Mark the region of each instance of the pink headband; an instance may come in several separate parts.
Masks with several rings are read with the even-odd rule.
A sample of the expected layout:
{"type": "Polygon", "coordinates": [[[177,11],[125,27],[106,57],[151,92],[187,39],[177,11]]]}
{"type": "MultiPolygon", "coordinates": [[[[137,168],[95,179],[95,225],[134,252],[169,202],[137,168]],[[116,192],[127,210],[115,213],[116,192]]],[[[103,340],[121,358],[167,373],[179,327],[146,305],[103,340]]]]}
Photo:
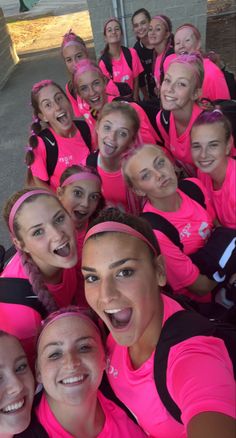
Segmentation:
{"type": "Polygon", "coordinates": [[[98,175],[88,172],[81,172],[72,175],[65,179],[61,186],[62,187],[66,186],[76,181],[83,180],[88,180],[99,181],[97,182],[101,183],[101,181],[98,175]]]}
{"type": "Polygon", "coordinates": [[[103,75],[103,74],[99,67],[90,62],[88,59],[83,59],[85,60],[81,60],[78,64],[76,64],[74,72],[74,76],[77,77],[78,73],[80,75],[89,71],[93,71],[100,74],[102,77],[103,75]]]}
{"type": "MultiPolygon", "coordinates": [[[[78,311],[69,311],[62,313],[57,314],[48,321],[49,322],[41,321],[41,325],[42,329],[40,333],[37,341],[37,345],[38,345],[42,334],[45,328],[46,328],[56,321],[64,317],[76,316],[90,322],[96,330],[101,338],[101,333],[98,327],[92,319],[81,311],[79,308],[78,311]]],[[[54,312],[57,313],[57,312],[58,311],[54,312]]],[[[50,319],[50,314],[49,317],[50,319]]]]}
{"type": "Polygon", "coordinates": [[[168,23],[165,19],[166,18],[161,17],[163,16],[157,15],[151,18],[154,19],[158,19],[162,21],[165,25],[166,28],[167,26],[167,30],[170,32],[169,24],[168,23]]]}
{"type": "Polygon", "coordinates": [[[118,23],[121,29],[121,25],[119,21],[116,17],[112,17],[108,19],[104,24],[104,33],[105,35],[107,25],[112,21],[114,21],[118,23]]]}
{"type": "Polygon", "coordinates": [[[53,193],[48,191],[45,189],[36,189],[27,192],[20,196],[12,207],[10,212],[8,224],[9,226],[10,232],[14,235],[13,225],[15,216],[17,211],[24,201],[30,197],[38,194],[42,194],[57,197],[53,193]]]}
{"type": "Polygon", "coordinates": [[[97,224],[88,230],[88,231],[85,236],[83,246],[87,240],[92,236],[103,232],[118,232],[128,234],[141,240],[147,244],[152,250],[156,256],[158,255],[157,250],[151,243],[148,239],[139,232],[131,227],[125,224],[119,222],[113,221],[108,221],[101,223],[97,224]]]}
{"type": "Polygon", "coordinates": [[[71,40],[69,41],[64,44],[63,45],[62,49],[64,49],[66,47],[75,45],[79,45],[83,47],[84,50],[85,48],[84,44],[78,41],[74,40],[71,40]]]}

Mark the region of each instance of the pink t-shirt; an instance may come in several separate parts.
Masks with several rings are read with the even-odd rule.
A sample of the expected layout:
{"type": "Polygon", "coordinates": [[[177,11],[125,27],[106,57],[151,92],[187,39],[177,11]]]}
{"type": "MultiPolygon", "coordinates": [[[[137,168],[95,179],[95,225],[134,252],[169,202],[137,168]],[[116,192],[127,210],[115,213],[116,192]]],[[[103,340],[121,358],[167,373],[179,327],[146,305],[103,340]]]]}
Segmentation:
{"type": "Polygon", "coordinates": [[[179,136],[178,135],[176,129],[174,117],[172,111],[170,115],[169,126],[169,133],[166,132],[161,123],[160,118],[161,112],[158,112],[156,120],[157,126],[163,138],[165,146],[172,154],[175,160],[176,164],[182,166],[186,171],[189,176],[196,176],[196,167],[194,164],[192,159],[190,134],[192,126],[198,116],[203,110],[196,104],[194,104],[190,121],[185,131],[179,136]]]}
{"type": "MultiPolygon", "coordinates": [[[[153,374],[154,351],[147,361],[137,369],[133,368],[129,355],[128,348],[117,344],[110,334],[107,341],[108,361],[107,373],[109,381],[116,394],[129,409],[133,412],[142,428],[154,438],[187,438],[187,425],[194,415],[207,411],[213,411],[228,415],[235,418],[236,414],[235,409],[236,397],[235,384],[232,364],[223,341],[213,337],[195,336],[172,347],[169,354],[167,372],[167,386],[171,396],[181,410],[183,424],[178,423],[168,412],[161,401],[156,389],[153,374]]],[[[173,314],[180,310],[181,306],[169,297],[163,296],[164,308],[163,324],[173,314]]]]}
{"type": "MultiPolygon", "coordinates": [[[[140,60],[135,49],[129,48],[132,58],[132,71],[129,67],[121,49],[120,59],[112,59],[113,79],[116,82],[127,82],[133,91],[134,85],[134,79],[139,76],[139,74],[143,72],[143,68],[140,60]]],[[[100,59],[99,66],[101,70],[106,77],[110,78],[110,75],[102,59],[101,61],[100,59]]]]}
{"type": "MultiPolygon", "coordinates": [[[[38,312],[30,307],[19,304],[5,303],[0,302],[0,329],[8,332],[18,337],[22,342],[30,359],[34,351],[35,338],[39,329],[41,318],[38,312]]],[[[77,272],[75,266],[74,268],[64,269],[61,283],[57,284],[46,284],[49,290],[59,307],[64,307],[75,303],[80,302],[77,278],[77,272]]],[[[15,254],[5,268],[1,276],[2,277],[27,279],[27,276],[22,265],[18,254],[15,254]]]]}
{"type": "MultiPolygon", "coordinates": [[[[126,211],[129,211],[129,207],[127,197],[127,191],[126,187],[125,182],[120,169],[114,172],[109,172],[102,169],[98,163],[97,169],[102,181],[102,193],[106,201],[106,204],[110,206],[116,206],[126,211]]],[[[98,158],[99,161],[99,155],[98,158]]]]}
{"type": "Polygon", "coordinates": [[[73,97],[69,90],[69,87],[67,82],[65,89],[66,93],[66,94],[72,106],[73,110],[74,116],[78,118],[82,116],[82,114],[80,112],[79,107],[77,102],[77,98],[73,97]]]}
{"type": "Polygon", "coordinates": [[[210,175],[209,175],[198,170],[198,177],[205,187],[212,202],[215,209],[216,215],[219,221],[223,226],[231,228],[236,229],[236,160],[229,158],[226,173],[225,179],[223,183],[221,188],[217,190],[214,189],[210,175]]]}
{"type": "MultiPolygon", "coordinates": [[[[59,185],[59,182],[61,175],[66,168],[74,164],[81,164],[86,158],[90,152],[83,139],[78,129],[76,134],[73,138],[68,138],[62,137],[58,135],[50,128],[51,131],[55,138],[57,142],[58,148],[58,158],[56,166],[53,174],[50,179],[50,187],[55,191],[59,185]]],[[[38,146],[34,150],[35,160],[31,167],[32,174],[43,181],[48,181],[49,177],[47,172],[46,163],[46,150],[45,145],[43,141],[40,137],[37,137],[38,141],[38,146]]]]}
{"type": "MultiPolygon", "coordinates": [[[[105,415],[105,422],[101,432],[97,436],[97,438],[143,438],[147,435],[130,419],[129,419],[125,412],[111,401],[105,398],[102,393],[98,390],[98,399],[103,411],[105,415]]],[[[57,420],[50,408],[44,393],[36,410],[36,414],[39,421],[48,434],[49,438],[73,438],[74,436],[65,430],[57,420]]],[[[78,437],[79,435],[79,429],[78,431],[78,437]]]]}
{"type": "Polygon", "coordinates": [[[147,202],[142,211],[155,213],[160,215],[166,219],[176,227],[179,233],[181,243],[183,244],[183,251],[180,250],[165,234],[158,230],[153,230],[159,243],[161,251],[164,257],[166,266],[167,280],[175,293],[179,293],[187,295],[196,301],[207,302],[212,298],[210,294],[201,297],[191,293],[186,288],[196,280],[199,274],[199,269],[192,262],[188,256],[196,251],[203,246],[210,234],[213,228],[214,213],[204,188],[197,179],[191,178],[190,180],[197,184],[205,194],[205,198],[207,210],[202,207],[195,201],[179,189],[177,190],[182,200],[179,210],[175,212],[165,212],[157,209],[147,202]]]}

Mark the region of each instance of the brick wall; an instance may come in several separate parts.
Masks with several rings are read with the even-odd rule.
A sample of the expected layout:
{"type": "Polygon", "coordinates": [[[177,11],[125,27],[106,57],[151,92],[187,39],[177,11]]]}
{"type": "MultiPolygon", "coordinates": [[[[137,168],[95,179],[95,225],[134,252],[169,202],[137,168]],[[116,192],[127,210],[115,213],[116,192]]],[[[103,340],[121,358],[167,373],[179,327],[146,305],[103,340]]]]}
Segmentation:
{"type": "Polygon", "coordinates": [[[1,65],[0,72],[0,89],[3,87],[13,69],[19,60],[13,44],[10,37],[5,21],[2,9],[0,7],[0,67],[1,65]]]}
{"type": "MultiPolygon", "coordinates": [[[[205,47],[206,25],[207,0],[159,0],[158,2],[155,0],[146,0],[144,3],[143,0],[124,0],[124,14],[127,31],[128,42],[128,46],[133,46],[135,41],[133,36],[131,24],[131,15],[139,8],[144,7],[149,11],[151,15],[164,14],[170,17],[173,23],[173,31],[181,24],[185,22],[190,22],[196,25],[199,29],[202,35],[202,46],[205,47]]],[[[107,18],[115,15],[114,12],[112,0],[87,0],[90,16],[93,32],[96,55],[99,57],[101,51],[104,47],[103,30],[103,25],[107,18]]],[[[121,19],[121,12],[119,7],[118,10],[118,15],[121,19]]]]}

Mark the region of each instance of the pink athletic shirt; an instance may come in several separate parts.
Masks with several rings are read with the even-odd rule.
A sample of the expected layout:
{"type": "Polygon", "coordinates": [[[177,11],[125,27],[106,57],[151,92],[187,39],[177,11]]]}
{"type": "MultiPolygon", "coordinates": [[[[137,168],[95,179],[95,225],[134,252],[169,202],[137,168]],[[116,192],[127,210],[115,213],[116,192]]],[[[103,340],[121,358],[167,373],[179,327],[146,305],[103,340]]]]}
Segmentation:
{"type": "MultiPolygon", "coordinates": [[[[111,401],[105,398],[102,393],[98,390],[98,399],[103,411],[105,415],[105,422],[101,432],[97,436],[97,438],[143,438],[147,435],[130,419],[129,419],[125,412],[111,401]]],[[[57,420],[50,408],[47,400],[45,394],[43,394],[38,407],[36,409],[36,414],[40,423],[46,431],[50,438],[72,438],[75,437],[65,430],[57,420]]]]}
{"type": "Polygon", "coordinates": [[[65,88],[66,94],[72,106],[74,115],[76,117],[80,117],[83,115],[80,112],[79,107],[77,101],[78,100],[74,97],[72,95],[69,90],[68,83],[67,83],[65,88]]]}
{"type": "MultiPolygon", "coordinates": [[[[86,158],[90,152],[83,139],[78,129],[76,134],[73,138],[68,138],[62,137],[58,135],[50,128],[50,130],[54,136],[57,142],[58,148],[58,158],[56,166],[53,174],[50,179],[50,187],[55,191],[59,185],[59,182],[61,175],[66,168],[74,164],[81,164],[86,158]]],[[[30,166],[33,176],[37,177],[43,181],[48,181],[49,177],[47,172],[46,163],[46,150],[45,145],[43,141],[40,137],[37,137],[38,141],[38,146],[34,150],[35,159],[34,163],[30,166]]]]}
{"type": "MultiPolygon", "coordinates": [[[[129,48],[132,58],[132,71],[129,67],[121,49],[120,59],[112,59],[113,79],[116,82],[127,82],[133,91],[134,85],[134,79],[139,76],[139,74],[143,72],[143,68],[140,60],[135,49],[129,48]]],[[[103,60],[99,60],[99,66],[101,70],[106,77],[110,78],[110,74],[107,70],[103,60]]]]}
{"type": "Polygon", "coordinates": [[[209,202],[208,197],[202,184],[199,184],[199,180],[192,178],[189,180],[197,184],[205,194],[205,198],[207,210],[202,207],[199,203],[191,198],[179,189],[177,189],[182,201],[181,205],[178,211],[174,212],[166,212],[159,210],[152,206],[150,202],[146,203],[143,209],[144,212],[150,212],[158,214],[165,218],[176,227],[179,233],[180,240],[184,247],[182,252],[162,231],[153,229],[160,246],[161,252],[164,256],[167,276],[167,280],[175,293],[179,293],[187,295],[196,301],[207,302],[211,300],[211,294],[200,297],[185,289],[196,280],[199,274],[199,270],[197,266],[193,264],[191,260],[188,256],[196,251],[203,246],[210,234],[213,228],[214,213],[211,205],[209,202]]]}
{"type": "MultiPolygon", "coordinates": [[[[215,411],[235,418],[236,391],[232,364],[223,341],[213,337],[195,336],[172,347],[169,354],[167,370],[167,386],[171,396],[181,410],[183,424],[178,423],[167,411],[160,399],[154,382],[153,371],[154,351],[150,358],[137,369],[133,368],[129,355],[128,348],[117,344],[110,334],[107,341],[108,357],[108,363],[107,372],[109,381],[116,394],[129,409],[133,412],[142,428],[153,438],[187,438],[187,425],[194,416],[200,413],[208,411],[215,411]]],[[[182,308],[179,304],[170,298],[163,295],[164,310],[163,323],[173,314],[182,308]]]]}
{"type": "MultiPolygon", "coordinates": [[[[0,329],[8,332],[18,337],[26,350],[26,352],[30,359],[34,353],[35,338],[37,334],[41,319],[39,313],[30,307],[19,304],[6,303],[0,302],[0,329]]],[[[76,268],[64,269],[61,283],[57,284],[46,284],[49,290],[59,307],[65,307],[71,304],[80,303],[76,268]]],[[[21,263],[19,255],[16,253],[7,265],[0,277],[21,278],[26,279],[28,278],[21,263]]]]}
{"type": "Polygon", "coordinates": [[[231,228],[236,229],[236,159],[229,158],[225,177],[224,181],[220,189],[216,190],[214,189],[210,175],[202,172],[198,169],[198,177],[205,187],[212,202],[215,209],[216,215],[219,221],[223,226],[231,228]]]}
{"type": "Polygon", "coordinates": [[[203,110],[196,104],[194,104],[190,121],[185,131],[179,136],[178,135],[176,129],[174,117],[172,111],[170,115],[169,126],[169,134],[165,131],[160,120],[160,116],[161,112],[158,112],[156,119],[157,126],[163,138],[165,146],[171,153],[175,160],[176,164],[184,168],[189,176],[196,176],[196,167],[193,162],[192,158],[191,149],[191,143],[190,134],[192,126],[198,116],[203,110]]]}

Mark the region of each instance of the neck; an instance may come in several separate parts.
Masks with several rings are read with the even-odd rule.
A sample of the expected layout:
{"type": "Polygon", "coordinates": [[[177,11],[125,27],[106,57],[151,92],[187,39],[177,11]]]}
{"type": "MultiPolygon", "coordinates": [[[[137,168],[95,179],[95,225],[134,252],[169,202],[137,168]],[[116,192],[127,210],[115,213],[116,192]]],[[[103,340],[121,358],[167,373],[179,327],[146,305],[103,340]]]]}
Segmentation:
{"type": "Polygon", "coordinates": [[[163,302],[160,293],[156,293],[156,302],[154,303],[155,309],[151,320],[149,324],[142,335],[135,344],[128,348],[130,358],[132,362],[134,369],[138,369],[142,364],[148,360],[155,349],[159,339],[162,327],[163,313],[163,302]]]}
{"type": "Polygon", "coordinates": [[[158,199],[150,197],[149,201],[153,206],[155,208],[164,212],[174,212],[178,211],[181,205],[182,200],[177,191],[176,190],[173,194],[167,197],[163,198],[158,198],[158,199]]]}
{"type": "Polygon", "coordinates": [[[153,48],[153,46],[149,44],[149,40],[147,34],[146,36],[140,39],[140,41],[143,45],[144,46],[147,48],[153,48]]]}
{"type": "Polygon", "coordinates": [[[102,157],[99,153],[98,159],[98,163],[103,170],[107,171],[114,172],[120,169],[121,168],[120,163],[120,158],[118,157],[113,157],[115,158],[109,157],[111,158],[102,157]]]}
{"type": "Polygon", "coordinates": [[[120,57],[121,51],[121,44],[119,43],[111,43],[113,44],[109,44],[109,52],[112,58],[118,59],[120,57]]]}
{"type": "Polygon", "coordinates": [[[32,257],[32,258],[34,262],[37,266],[41,273],[45,282],[51,284],[57,284],[61,282],[62,275],[63,269],[59,267],[50,266],[49,264],[45,263],[44,263],[36,258],[32,257]]]}
{"type": "Polygon", "coordinates": [[[166,46],[166,40],[163,41],[158,44],[154,46],[154,49],[158,57],[158,55],[159,55],[165,50],[166,46]]]}
{"type": "Polygon", "coordinates": [[[193,106],[194,108],[194,103],[193,101],[189,101],[183,108],[180,108],[172,111],[174,118],[177,134],[180,135],[185,131],[188,126],[192,116],[193,106]]]}
{"type": "Polygon", "coordinates": [[[55,401],[46,396],[50,407],[54,415],[62,427],[72,435],[76,438],[93,438],[99,435],[104,425],[105,420],[105,416],[103,411],[97,398],[97,391],[85,400],[81,401],[81,403],[75,405],[71,404],[70,405],[55,401]]]}
{"type": "Polygon", "coordinates": [[[212,178],[213,188],[216,189],[216,190],[221,188],[225,179],[227,170],[228,161],[228,157],[225,157],[224,163],[223,161],[220,165],[220,166],[211,173],[210,176],[212,178]]]}

